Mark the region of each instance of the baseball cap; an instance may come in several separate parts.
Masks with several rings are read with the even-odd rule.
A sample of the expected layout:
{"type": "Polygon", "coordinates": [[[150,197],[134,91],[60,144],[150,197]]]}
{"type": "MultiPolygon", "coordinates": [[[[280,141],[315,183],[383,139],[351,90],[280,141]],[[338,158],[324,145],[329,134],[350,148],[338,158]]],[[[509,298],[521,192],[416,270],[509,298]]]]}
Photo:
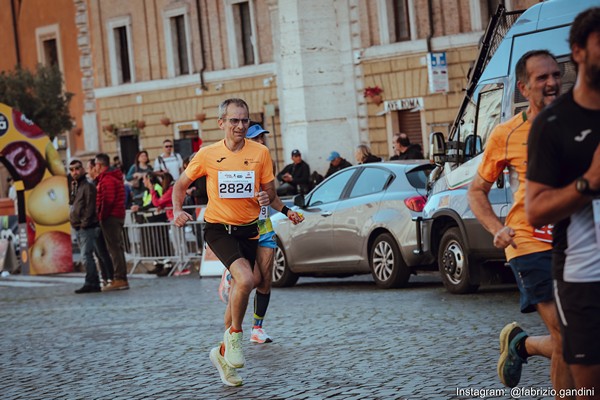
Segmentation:
{"type": "Polygon", "coordinates": [[[291,156],[300,156],[301,154],[299,150],[298,149],[294,149],[291,153],[291,156]]]}
{"type": "Polygon", "coordinates": [[[336,151],[332,151],[330,154],[330,155],[327,160],[328,161],[332,161],[337,158],[341,157],[339,153],[336,151]]]}
{"type": "Polygon", "coordinates": [[[267,134],[270,133],[270,132],[262,128],[262,126],[258,124],[257,124],[248,128],[246,136],[246,138],[250,139],[254,138],[263,133],[267,134]]]}

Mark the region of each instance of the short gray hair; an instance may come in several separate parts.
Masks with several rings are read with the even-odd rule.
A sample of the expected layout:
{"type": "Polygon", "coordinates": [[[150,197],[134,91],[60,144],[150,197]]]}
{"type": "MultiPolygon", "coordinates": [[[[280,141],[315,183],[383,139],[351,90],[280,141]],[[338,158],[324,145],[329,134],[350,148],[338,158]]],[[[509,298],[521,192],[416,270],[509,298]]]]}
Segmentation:
{"type": "Polygon", "coordinates": [[[224,118],[227,113],[227,109],[230,104],[234,104],[236,106],[245,108],[248,112],[249,114],[249,108],[247,104],[244,100],[237,98],[229,98],[231,99],[227,99],[220,103],[218,110],[218,118],[220,119],[224,118]]]}

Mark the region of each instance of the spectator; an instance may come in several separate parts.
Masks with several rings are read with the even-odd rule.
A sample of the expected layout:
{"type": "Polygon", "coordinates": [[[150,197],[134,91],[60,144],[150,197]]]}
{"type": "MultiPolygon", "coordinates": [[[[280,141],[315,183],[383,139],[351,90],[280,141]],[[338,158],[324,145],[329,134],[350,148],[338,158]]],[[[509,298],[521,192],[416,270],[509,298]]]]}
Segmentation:
{"type": "Polygon", "coordinates": [[[326,178],[343,169],[353,165],[345,159],[341,157],[337,151],[332,151],[330,155],[327,160],[331,162],[328,170],[325,175],[325,179],[326,178]]]}
{"type": "Polygon", "coordinates": [[[160,193],[156,190],[154,186],[149,179],[145,179],[145,183],[146,187],[151,194],[152,198],[152,205],[160,210],[166,209],[167,218],[170,222],[173,218],[173,212],[172,193],[174,181],[170,173],[166,172],[162,175],[161,182],[161,189],[160,193]]]}
{"type": "Polygon", "coordinates": [[[419,159],[424,159],[421,146],[418,144],[411,144],[408,135],[404,133],[400,133],[396,138],[394,145],[395,155],[390,158],[390,160],[398,160],[419,159]]]}
{"type": "MultiPolygon", "coordinates": [[[[112,261],[109,254],[103,234],[99,234],[94,247],[94,253],[98,260],[98,264],[100,269],[101,279],[100,285],[102,288],[113,283],[112,282],[114,277],[114,269],[112,261]]],[[[97,173],[95,169],[95,160],[92,158],[87,161],[85,169],[87,182],[92,183],[96,189],[97,183],[96,179],[97,177],[97,173]]]]}
{"type": "Polygon", "coordinates": [[[104,153],[98,153],[95,158],[95,170],[98,175],[97,194],[97,209],[98,217],[103,235],[114,267],[114,281],[101,290],[105,291],[124,290],[129,288],[127,277],[127,268],[124,251],[124,244],[122,240],[122,233],[125,215],[125,190],[122,172],[118,169],[109,167],[109,157],[104,153]]]}
{"type": "Polygon", "coordinates": [[[291,152],[292,163],[287,165],[277,176],[277,180],[281,183],[276,193],[280,196],[285,196],[308,193],[310,185],[310,167],[306,162],[302,160],[302,156],[299,150],[296,149],[291,152]]]}
{"type": "Polygon", "coordinates": [[[119,156],[115,156],[114,155],[113,160],[112,168],[118,169],[123,173],[125,173],[125,168],[122,163],[119,156]]]}
{"type": "Polygon", "coordinates": [[[154,171],[159,175],[165,172],[169,172],[174,179],[177,180],[183,170],[183,160],[180,154],[173,151],[173,142],[169,139],[165,139],[163,142],[163,147],[164,151],[161,155],[156,158],[154,165],[154,171]]]}
{"type": "Polygon", "coordinates": [[[372,154],[370,150],[369,146],[365,145],[366,144],[357,145],[357,149],[355,153],[355,157],[358,164],[362,164],[378,162],[382,161],[382,159],[372,154]]]}
{"type": "MultiPolygon", "coordinates": [[[[600,380],[600,261],[598,225],[600,198],[600,7],[595,7],[580,13],[575,19],[571,27],[569,38],[571,58],[577,69],[577,77],[574,87],[545,108],[533,122],[531,133],[528,139],[528,157],[525,208],[528,220],[535,228],[554,222],[552,263],[553,285],[561,327],[563,355],[572,375],[577,390],[598,387],[600,380]]],[[[578,398],[598,398],[598,392],[594,397],[592,388],[592,396],[582,396],[578,398]]]]}
{"type": "Polygon", "coordinates": [[[144,193],[147,191],[142,178],[147,174],[152,172],[153,169],[149,162],[149,159],[147,151],[143,150],[138,152],[135,158],[135,163],[130,168],[126,176],[126,179],[132,187],[132,204],[142,205],[144,193]]]}
{"type": "Polygon", "coordinates": [[[70,215],[69,217],[71,225],[75,231],[81,252],[82,261],[85,267],[86,274],[84,284],[80,289],[74,290],[77,294],[97,292],[101,292],[100,281],[96,265],[93,255],[101,231],[96,211],[96,189],[95,185],[87,180],[81,161],[77,160],[71,160],[69,168],[70,174],[72,178],[71,184],[70,201],[70,215]]]}
{"type": "MultiPolygon", "coordinates": [[[[186,196],[184,200],[184,206],[202,205],[206,205],[208,202],[208,196],[206,188],[206,176],[203,176],[193,181],[186,191],[186,196]]],[[[192,153],[189,157],[184,160],[184,170],[187,166],[196,153],[192,153]]]]}

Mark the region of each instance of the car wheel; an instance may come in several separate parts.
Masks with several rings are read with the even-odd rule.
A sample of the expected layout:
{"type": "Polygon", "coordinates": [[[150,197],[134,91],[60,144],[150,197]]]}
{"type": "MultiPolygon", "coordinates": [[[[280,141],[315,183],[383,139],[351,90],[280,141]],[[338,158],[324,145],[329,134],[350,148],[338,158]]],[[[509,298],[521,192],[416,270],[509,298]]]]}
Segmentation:
{"type": "Polygon", "coordinates": [[[370,255],[369,260],[373,278],[377,286],[384,289],[395,288],[405,286],[409,279],[410,275],[410,271],[403,259],[397,244],[392,235],[388,233],[383,233],[377,237],[370,250],[370,255]]]}
{"type": "Polygon", "coordinates": [[[273,265],[272,284],[273,287],[286,287],[293,286],[297,282],[299,277],[289,269],[285,255],[284,251],[282,250],[282,246],[279,240],[276,240],[277,246],[275,249],[273,265]]]}
{"type": "Polygon", "coordinates": [[[470,283],[470,267],[469,258],[465,252],[465,245],[459,228],[454,227],[449,229],[443,234],[440,247],[438,251],[438,260],[439,270],[442,276],[443,282],[448,292],[456,294],[463,294],[475,292],[480,285],[470,283]]]}

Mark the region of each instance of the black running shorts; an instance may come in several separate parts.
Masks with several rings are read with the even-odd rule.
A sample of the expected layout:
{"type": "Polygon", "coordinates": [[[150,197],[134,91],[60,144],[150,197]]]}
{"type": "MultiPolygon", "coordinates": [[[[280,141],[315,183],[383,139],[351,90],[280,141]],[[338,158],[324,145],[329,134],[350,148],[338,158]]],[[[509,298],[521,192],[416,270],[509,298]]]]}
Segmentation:
{"type": "Polygon", "coordinates": [[[600,364],[600,318],[600,282],[591,282],[575,283],[555,281],[555,299],[560,319],[563,345],[563,352],[565,360],[568,364],[584,364],[589,365],[600,364]]]}
{"type": "Polygon", "coordinates": [[[229,269],[232,264],[238,259],[243,258],[249,261],[251,268],[254,269],[259,238],[258,226],[256,223],[249,225],[237,226],[206,222],[204,229],[204,238],[212,250],[222,263],[229,269]]]}

